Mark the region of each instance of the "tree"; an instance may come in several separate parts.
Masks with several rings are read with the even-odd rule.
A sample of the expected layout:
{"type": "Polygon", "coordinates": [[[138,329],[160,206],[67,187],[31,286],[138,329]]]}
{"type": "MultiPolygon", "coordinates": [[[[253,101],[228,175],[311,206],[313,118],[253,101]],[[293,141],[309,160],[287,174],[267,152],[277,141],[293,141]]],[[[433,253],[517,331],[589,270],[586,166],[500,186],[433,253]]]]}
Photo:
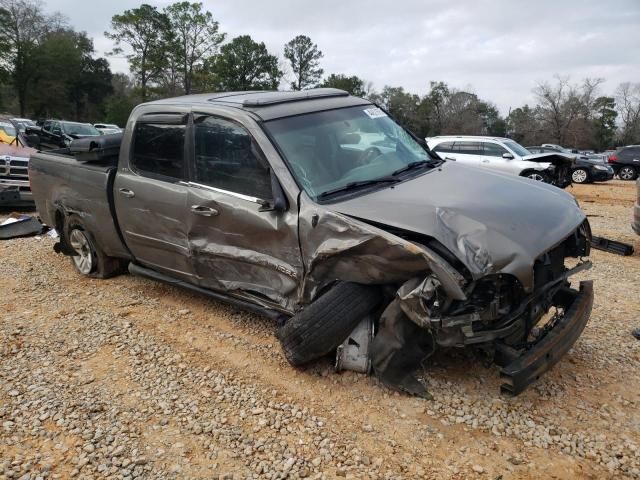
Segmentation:
{"type": "Polygon", "coordinates": [[[537,110],[526,105],[511,110],[507,118],[507,131],[506,135],[513,139],[517,142],[524,145],[537,145],[545,141],[546,134],[541,132],[540,124],[537,110]]]}
{"type": "Polygon", "coordinates": [[[143,4],[138,7],[113,16],[111,22],[112,32],[105,32],[105,36],[115,42],[117,47],[112,53],[122,53],[121,44],[126,44],[131,49],[131,53],[127,54],[131,70],[139,82],[142,101],[146,101],[149,83],[158,78],[165,66],[165,53],[170,33],[170,25],[167,16],[154,7],[147,4],[143,4]]]}
{"type": "Polygon", "coordinates": [[[0,0],[0,43],[3,48],[3,54],[0,62],[10,78],[18,96],[20,115],[25,115],[28,94],[39,69],[38,65],[35,59],[35,53],[39,44],[48,32],[63,25],[65,21],[61,14],[44,15],[40,2],[36,0],[0,0]]]}
{"type": "Polygon", "coordinates": [[[614,98],[602,96],[597,98],[594,103],[595,114],[593,123],[594,125],[594,146],[600,151],[606,150],[614,145],[614,140],[616,132],[616,125],[617,113],[615,109],[616,106],[614,98]]]}
{"type": "Polygon", "coordinates": [[[112,92],[111,73],[108,63],[104,58],[93,58],[94,50],[93,43],[84,32],[76,32],[70,29],[59,29],[48,34],[37,48],[35,55],[40,68],[37,76],[34,80],[37,87],[29,100],[37,113],[46,116],[52,115],[84,120],[102,113],[103,102],[112,92]]]}
{"type": "Polygon", "coordinates": [[[284,46],[284,56],[289,62],[295,79],[290,83],[293,90],[302,90],[317,83],[320,79],[324,71],[319,66],[319,61],[323,56],[322,52],[318,49],[317,45],[313,43],[309,37],[304,35],[298,35],[284,46]]]}
{"type": "Polygon", "coordinates": [[[203,10],[203,4],[185,1],[170,5],[164,10],[169,20],[174,37],[171,43],[171,49],[175,52],[177,65],[181,68],[182,81],[185,94],[191,94],[193,78],[195,66],[201,65],[207,58],[217,54],[219,46],[225,38],[225,34],[219,32],[219,23],[215,21],[211,12],[203,10]]]}
{"type": "Polygon", "coordinates": [[[585,79],[581,85],[575,85],[570,82],[568,77],[556,76],[555,84],[545,82],[538,85],[534,90],[534,94],[538,98],[540,110],[540,119],[552,139],[563,146],[573,139],[574,146],[578,142],[577,127],[586,125],[583,120],[590,120],[597,89],[603,79],[585,79]]]}
{"type": "Polygon", "coordinates": [[[411,93],[405,92],[403,87],[397,87],[385,86],[379,94],[371,94],[370,100],[384,108],[403,126],[419,136],[424,138],[426,131],[426,119],[420,112],[419,107],[421,100],[419,96],[411,93]]]}
{"type": "Polygon", "coordinates": [[[320,85],[321,87],[328,88],[334,88],[346,91],[352,95],[362,97],[366,94],[365,88],[366,86],[363,80],[356,76],[348,76],[341,74],[330,74],[320,85]]]}
{"type": "Polygon", "coordinates": [[[254,90],[277,89],[283,73],[278,66],[278,58],[270,54],[263,42],[257,43],[248,34],[234,38],[230,43],[222,46],[220,54],[213,61],[213,71],[216,77],[216,82],[219,89],[232,91],[236,90],[241,91],[254,90]]]}
{"type": "Polygon", "coordinates": [[[624,82],[617,87],[616,92],[616,103],[621,121],[621,126],[620,139],[623,144],[633,144],[640,143],[640,83],[636,83],[624,82]]]}
{"type": "Polygon", "coordinates": [[[421,109],[424,113],[430,125],[430,132],[433,136],[442,134],[448,121],[447,106],[450,95],[449,89],[446,83],[442,82],[438,82],[430,81],[430,90],[426,97],[422,101],[421,109]]]}

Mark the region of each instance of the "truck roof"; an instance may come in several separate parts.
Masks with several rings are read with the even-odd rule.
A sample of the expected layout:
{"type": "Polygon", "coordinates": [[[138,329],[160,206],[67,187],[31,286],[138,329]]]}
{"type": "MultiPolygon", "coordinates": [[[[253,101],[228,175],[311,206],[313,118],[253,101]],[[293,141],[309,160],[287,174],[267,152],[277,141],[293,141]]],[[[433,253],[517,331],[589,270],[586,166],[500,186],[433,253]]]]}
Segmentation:
{"type": "Polygon", "coordinates": [[[371,104],[366,100],[352,96],[346,91],[330,88],[319,88],[310,90],[296,91],[252,91],[208,93],[182,96],[149,102],[144,105],[171,105],[190,106],[194,108],[214,105],[232,107],[252,112],[263,120],[268,120],[318,111],[353,106],[371,104]]]}

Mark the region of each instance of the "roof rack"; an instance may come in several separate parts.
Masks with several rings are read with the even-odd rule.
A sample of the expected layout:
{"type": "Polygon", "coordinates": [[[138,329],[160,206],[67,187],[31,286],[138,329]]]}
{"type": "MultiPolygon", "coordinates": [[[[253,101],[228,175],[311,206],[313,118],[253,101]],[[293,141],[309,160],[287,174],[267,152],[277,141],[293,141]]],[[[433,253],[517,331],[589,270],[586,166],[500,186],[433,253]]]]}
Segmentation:
{"type": "Polygon", "coordinates": [[[289,92],[275,92],[262,96],[258,96],[254,99],[245,99],[242,103],[243,107],[256,107],[269,106],[279,104],[322,98],[341,97],[349,96],[349,93],[343,90],[328,88],[322,88],[305,91],[289,92]]]}

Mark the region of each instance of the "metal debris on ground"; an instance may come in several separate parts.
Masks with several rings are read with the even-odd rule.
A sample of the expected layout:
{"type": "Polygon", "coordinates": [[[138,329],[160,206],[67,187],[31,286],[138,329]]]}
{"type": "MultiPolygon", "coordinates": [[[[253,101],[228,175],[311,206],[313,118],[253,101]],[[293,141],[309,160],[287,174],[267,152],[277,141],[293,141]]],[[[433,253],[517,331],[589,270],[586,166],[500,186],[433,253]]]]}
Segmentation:
{"type": "Polygon", "coordinates": [[[13,213],[0,224],[0,240],[32,236],[42,233],[47,228],[36,218],[22,214],[13,213]]]}
{"type": "Polygon", "coordinates": [[[596,249],[623,256],[628,256],[632,255],[634,251],[634,247],[632,245],[617,241],[608,239],[603,237],[593,236],[591,242],[591,246],[596,249]]]}

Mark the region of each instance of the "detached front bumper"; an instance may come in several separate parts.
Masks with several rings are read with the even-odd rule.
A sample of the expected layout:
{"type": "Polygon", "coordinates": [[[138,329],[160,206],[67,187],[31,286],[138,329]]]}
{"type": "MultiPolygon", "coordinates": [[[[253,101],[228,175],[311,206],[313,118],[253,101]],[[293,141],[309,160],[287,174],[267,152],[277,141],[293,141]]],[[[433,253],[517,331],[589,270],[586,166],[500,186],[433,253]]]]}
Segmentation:
{"type": "Polygon", "coordinates": [[[508,347],[498,347],[503,366],[500,375],[504,382],[501,386],[501,392],[511,395],[518,395],[543,374],[550,369],[569,351],[581,334],[589,319],[593,303],[593,281],[585,281],[580,283],[580,289],[577,291],[567,288],[559,292],[564,309],[564,315],[556,321],[554,326],[538,341],[527,349],[522,351],[517,351],[508,347]]]}

